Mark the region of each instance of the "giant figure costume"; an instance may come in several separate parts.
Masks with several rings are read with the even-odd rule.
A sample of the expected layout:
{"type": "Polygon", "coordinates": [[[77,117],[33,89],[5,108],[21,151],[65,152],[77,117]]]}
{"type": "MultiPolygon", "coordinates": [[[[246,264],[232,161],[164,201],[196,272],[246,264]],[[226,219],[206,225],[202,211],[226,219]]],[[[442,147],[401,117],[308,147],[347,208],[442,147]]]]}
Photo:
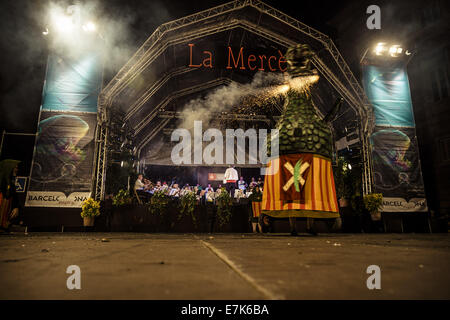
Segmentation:
{"type": "MultiPolygon", "coordinates": [[[[322,119],[317,113],[311,99],[308,87],[318,81],[319,77],[316,70],[312,67],[311,59],[314,54],[308,45],[299,45],[289,48],[286,54],[290,79],[290,88],[286,95],[284,110],[277,126],[279,133],[279,156],[270,158],[268,172],[265,177],[262,205],[262,213],[274,217],[338,218],[339,214],[331,161],[332,153],[332,138],[329,123],[336,115],[342,102],[342,98],[338,100],[328,115],[322,119]]],[[[269,145],[267,150],[271,150],[269,145]]]]}

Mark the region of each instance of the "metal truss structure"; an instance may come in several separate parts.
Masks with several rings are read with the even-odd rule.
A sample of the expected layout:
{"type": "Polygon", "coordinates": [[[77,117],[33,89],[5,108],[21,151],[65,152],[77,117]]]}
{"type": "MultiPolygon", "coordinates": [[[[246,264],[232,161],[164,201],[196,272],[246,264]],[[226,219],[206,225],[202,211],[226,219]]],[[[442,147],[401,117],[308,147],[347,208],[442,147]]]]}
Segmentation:
{"type": "MultiPolygon", "coordinates": [[[[99,98],[99,119],[97,139],[97,164],[93,191],[96,198],[104,198],[105,182],[108,116],[106,110],[116,103],[117,97],[127,90],[134,81],[144,74],[145,70],[170,47],[238,28],[286,48],[302,41],[311,42],[316,53],[313,62],[318,71],[343,98],[359,119],[359,133],[363,163],[362,189],[364,194],[370,193],[372,186],[372,174],[370,145],[368,140],[373,127],[373,117],[370,105],[364,91],[356,79],[331,39],[327,36],[259,0],[237,0],[166,23],[157,28],[154,32],[102,91],[99,98]],[[271,26],[260,24],[263,15],[271,19],[272,23],[290,29],[290,34],[272,30],[271,26]],[[238,14],[240,10],[244,10],[249,8],[257,12],[259,16],[254,22],[246,16],[238,14]]],[[[139,153],[160,131],[164,129],[171,119],[182,117],[179,112],[165,110],[166,106],[178,98],[233,82],[234,80],[218,76],[212,80],[189,86],[174,92],[156,104],[152,108],[135,126],[136,133],[145,135],[138,142],[139,153]],[[162,120],[152,126],[151,122],[158,118],[162,120]]],[[[182,76],[192,72],[193,68],[179,67],[171,70],[150,83],[147,88],[128,105],[124,121],[128,121],[138,114],[155,93],[176,77],[182,76]]],[[[271,122],[267,117],[259,115],[229,114],[217,114],[220,119],[271,122]]]]}
{"type": "MultiPolygon", "coordinates": [[[[108,134],[108,122],[107,109],[102,108],[98,114],[97,120],[95,143],[95,153],[94,158],[96,161],[94,165],[93,178],[93,186],[92,184],[93,195],[92,197],[96,200],[104,200],[106,178],[107,158],[108,134]]],[[[102,105],[102,95],[99,98],[99,105],[102,105]]]]}

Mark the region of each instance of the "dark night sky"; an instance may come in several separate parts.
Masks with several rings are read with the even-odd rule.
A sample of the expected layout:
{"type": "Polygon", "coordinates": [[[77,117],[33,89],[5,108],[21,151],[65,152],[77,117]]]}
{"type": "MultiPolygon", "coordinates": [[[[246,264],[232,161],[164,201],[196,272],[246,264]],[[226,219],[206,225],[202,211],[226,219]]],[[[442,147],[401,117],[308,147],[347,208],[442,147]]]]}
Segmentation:
{"type": "MultiPolygon", "coordinates": [[[[36,129],[48,51],[46,37],[41,34],[46,25],[45,14],[48,10],[49,1],[13,0],[2,0],[0,4],[0,18],[2,62],[0,78],[1,102],[0,131],[34,133],[36,129]]],[[[95,14],[102,17],[106,21],[113,21],[118,23],[109,30],[109,36],[114,37],[115,46],[123,49],[119,57],[112,66],[108,74],[113,75],[129,58],[160,24],[203,10],[228,2],[223,0],[195,1],[195,5],[190,1],[144,1],[130,0],[126,1],[112,0],[98,1],[80,1],[81,4],[95,5],[95,14]]],[[[343,3],[337,1],[305,0],[303,1],[265,1],[266,3],[307,24],[333,37],[332,31],[325,23],[343,3]]],[[[63,6],[74,3],[69,1],[52,1],[63,6]]]]}

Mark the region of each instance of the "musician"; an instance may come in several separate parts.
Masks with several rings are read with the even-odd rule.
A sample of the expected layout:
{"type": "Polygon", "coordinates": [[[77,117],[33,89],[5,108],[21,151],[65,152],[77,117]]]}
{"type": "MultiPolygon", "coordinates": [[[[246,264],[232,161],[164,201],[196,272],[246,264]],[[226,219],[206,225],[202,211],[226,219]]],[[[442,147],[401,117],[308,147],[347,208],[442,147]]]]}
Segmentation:
{"type": "Polygon", "coordinates": [[[226,170],[225,172],[224,179],[226,183],[226,190],[230,193],[231,197],[234,197],[236,187],[236,183],[239,178],[238,177],[238,173],[234,166],[229,166],[226,170]]]}

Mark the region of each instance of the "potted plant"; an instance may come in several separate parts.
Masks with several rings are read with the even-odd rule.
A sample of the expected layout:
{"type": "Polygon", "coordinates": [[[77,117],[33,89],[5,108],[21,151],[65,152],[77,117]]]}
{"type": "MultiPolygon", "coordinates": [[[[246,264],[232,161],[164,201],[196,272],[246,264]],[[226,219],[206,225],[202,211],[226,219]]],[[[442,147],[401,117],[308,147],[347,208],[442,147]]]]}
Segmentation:
{"type": "Polygon", "coordinates": [[[150,216],[147,218],[150,218],[150,223],[155,226],[158,232],[164,231],[165,233],[169,228],[168,224],[168,220],[167,214],[169,206],[170,198],[166,195],[164,191],[156,191],[152,196],[148,204],[148,212],[150,212],[150,216]]]}
{"type": "Polygon", "coordinates": [[[100,202],[96,201],[92,198],[88,198],[87,200],[83,201],[82,206],[81,216],[83,219],[83,225],[86,227],[92,227],[94,224],[95,217],[100,215],[100,202]]]}
{"type": "Polygon", "coordinates": [[[339,157],[336,162],[337,165],[333,172],[334,172],[334,176],[336,188],[336,192],[340,207],[343,208],[349,206],[349,199],[352,194],[352,179],[351,172],[348,167],[348,163],[344,157],[339,157]]]}
{"type": "Polygon", "coordinates": [[[381,220],[381,214],[380,209],[382,206],[382,202],[383,198],[381,193],[373,193],[371,194],[365,195],[363,199],[364,201],[364,205],[365,207],[369,212],[373,221],[377,221],[381,220]]]}
{"type": "Polygon", "coordinates": [[[180,219],[184,216],[182,215],[190,216],[195,227],[197,226],[197,221],[196,217],[194,213],[195,209],[195,205],[197,204],[197,199],[195,194],[192,190],[183,194],[180,198],[179,206],[180,212],[178,216],[178,220],[182,220],[180,219]]]}
{"type": "Polygon", "coordinates": [[[113,205],[117,207],[124,206],[132,203],[132,199],[130,196],[128,191],[124,189],[121,189],[113,198],[113,205]]]}
{"type": "Polygon", "coordinates": [[[232,213],[232,199],[230,195],[225,189],[223,187],[220,193],[216,198],[217,210],[217,218],[219,227],[221,227],[230,222],[231,217],[232,213]]]}

